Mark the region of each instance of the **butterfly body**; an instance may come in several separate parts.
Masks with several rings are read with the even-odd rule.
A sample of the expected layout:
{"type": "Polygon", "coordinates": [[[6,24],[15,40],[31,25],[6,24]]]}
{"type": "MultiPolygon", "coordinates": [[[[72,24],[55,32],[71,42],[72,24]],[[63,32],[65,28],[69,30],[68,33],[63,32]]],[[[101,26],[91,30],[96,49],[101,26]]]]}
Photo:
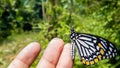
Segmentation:
{"type": "Polygon", "coordinates": [[[72,28],[70,36],[72,44],[71,49],[72,47],[72,57],[74,60],[75,54],[76,49],[77,49],[81,62],[86,65],[91,65],[96,63],[100,60],[107,58],[111,58],[116,56],[117,55],[117,51],[115,47],[112,43],[105,39],[98,36],[93,35],[89,34],[79,33],[75,32],[72,28]]]}

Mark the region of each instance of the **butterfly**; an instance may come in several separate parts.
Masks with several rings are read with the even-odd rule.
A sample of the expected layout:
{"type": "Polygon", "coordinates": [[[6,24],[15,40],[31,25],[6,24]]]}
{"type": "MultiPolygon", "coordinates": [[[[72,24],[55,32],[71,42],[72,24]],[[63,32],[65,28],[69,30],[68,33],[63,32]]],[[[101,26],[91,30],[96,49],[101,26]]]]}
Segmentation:
{"type": "Polygon", "coordinates": [[[78,33],[73,30],[75,29],[71,29],[71,35],[70,33],[71,43],[71,48],[72,58],[74,61],[75,55],[76,49],[77,49],[79,57],[82,63],[86,65],[92,65],[103,59],[110,58],[112,58],[116,56],[117,54],[117,50],[115,46],[115,45],[112,44],[112,43],[105,39],[101,37],[94,35],[82,33],[78,33]]]}

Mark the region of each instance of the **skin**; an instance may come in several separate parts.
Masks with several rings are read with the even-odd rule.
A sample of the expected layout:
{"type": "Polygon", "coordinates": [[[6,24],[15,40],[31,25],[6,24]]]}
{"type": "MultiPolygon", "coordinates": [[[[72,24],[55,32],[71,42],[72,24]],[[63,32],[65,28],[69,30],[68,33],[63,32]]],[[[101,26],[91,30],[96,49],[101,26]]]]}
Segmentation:
{"type": "MultiPolygon", "coordinates": [[[[58,38],[53,38],[55,39],[51,40],[43,54],[43,55],[40,60],[38,64],[37,63],[36,68],[72,68],[73,66],[72,57],[71,59],[70,50],[70,44],[66,44],[65,46],[63,40],[58,38]]],[[[32,43],[25,47],[17,56],[11,63],[8,67],[9,68],[30,68],[31,64],[32,64],[39,54],[41,50],[40,44],[36,42],[32,42],[32,43]]]]}

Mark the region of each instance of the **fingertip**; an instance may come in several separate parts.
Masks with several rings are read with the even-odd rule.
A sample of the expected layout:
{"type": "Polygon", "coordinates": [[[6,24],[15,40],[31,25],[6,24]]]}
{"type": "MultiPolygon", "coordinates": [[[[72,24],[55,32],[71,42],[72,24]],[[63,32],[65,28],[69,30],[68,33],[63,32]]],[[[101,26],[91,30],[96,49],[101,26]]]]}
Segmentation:
{"type": "Polygon", "coordinates": [[[50,42],[50,44],[59,44],[64,45],[64,41],[62,39],[58,38],[53,38],[50,42]]]}
{"type": "Polygon", "coordinates": [[[37,42],[33,42],[31,43],[27,46],[32,47],[34,47],[38,49],[36,50],[41,50],[41,47],[39,43],[37,42]]]}
{"type": "Polygon", "coordinates": [[[56,51],[54,50],[58,51],[59,55],[60,54],[64,46],[64,41],[62,39],[58,38],[53,38],[55,39],[52,39],[48,45],[47,50],[54,49],[53,51],[56,51]]]}

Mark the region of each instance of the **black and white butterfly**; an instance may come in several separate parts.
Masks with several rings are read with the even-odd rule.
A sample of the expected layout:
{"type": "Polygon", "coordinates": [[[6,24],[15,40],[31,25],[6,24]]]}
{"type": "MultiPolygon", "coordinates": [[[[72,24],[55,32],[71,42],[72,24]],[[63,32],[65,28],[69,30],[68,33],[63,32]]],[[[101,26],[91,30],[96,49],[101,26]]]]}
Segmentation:
{"type": "Polygon", "coordinates": [[[98,36],[93,35],[89,34],[79,33],[75,32],[74,29],[71,29],[71,35],[70,33],[71,43],[72,45],[71,46],[72,50],[71,48],[72,53],[72,57],[74,60],[75,56],[75,53],[76,49],[77,49],[81,62],[86,65],[91,65],[96,63],[100,60],[108,58],[112,58],[116,56],[117,54],[117,50],[116,48],[112,43],[105,39],[98,36]]]}

